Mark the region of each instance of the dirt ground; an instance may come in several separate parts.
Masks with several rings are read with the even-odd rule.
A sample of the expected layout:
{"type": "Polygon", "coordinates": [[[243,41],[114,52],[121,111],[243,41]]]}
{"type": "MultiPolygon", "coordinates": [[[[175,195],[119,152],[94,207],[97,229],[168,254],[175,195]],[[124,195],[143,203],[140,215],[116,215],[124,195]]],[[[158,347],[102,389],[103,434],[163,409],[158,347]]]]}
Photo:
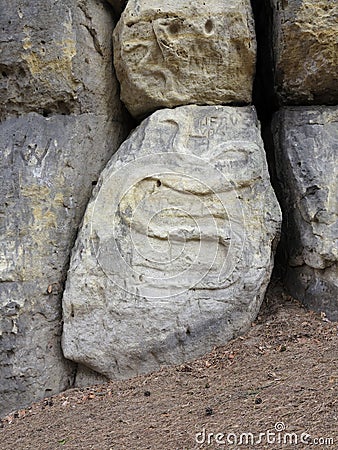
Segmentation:
{"type": "Polygon", "coordinates": [[[260,314],[248,333],[223,347],[217,348],[203,358],[184,365],[165,369],[149,375],[122,382],[115,382],[83,389],[74,389],[37,403],[3,418],[0,424],[0,450],[16,450],[93,449],[97,450],[122,449],[134,450],[139,449],[173,450],[178,449],[295,449],[299,448],[338,449],[338,324],[331,323],[322,315],[308,312],[277,286],[270,288],[260,314]]]}

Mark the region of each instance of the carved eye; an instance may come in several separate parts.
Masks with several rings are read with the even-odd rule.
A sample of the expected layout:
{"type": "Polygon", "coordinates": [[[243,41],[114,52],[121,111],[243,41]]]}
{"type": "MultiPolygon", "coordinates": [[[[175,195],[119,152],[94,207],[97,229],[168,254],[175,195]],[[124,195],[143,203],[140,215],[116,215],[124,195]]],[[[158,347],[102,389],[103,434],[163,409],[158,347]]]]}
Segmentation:
{"type": "Polygon", "coordinates": [[[210,19],[208,19],[205,24],[205,29],[208,34],[209,34],[213,31],[214,27],[213,21],[210,19]]]}
{"type": "Polygon", "coordinates": [[[169,32],[172,34],[177,34],[180,30],[180,26],[178,22],[174,22],[170,24],[169,28],[169,32]]]}

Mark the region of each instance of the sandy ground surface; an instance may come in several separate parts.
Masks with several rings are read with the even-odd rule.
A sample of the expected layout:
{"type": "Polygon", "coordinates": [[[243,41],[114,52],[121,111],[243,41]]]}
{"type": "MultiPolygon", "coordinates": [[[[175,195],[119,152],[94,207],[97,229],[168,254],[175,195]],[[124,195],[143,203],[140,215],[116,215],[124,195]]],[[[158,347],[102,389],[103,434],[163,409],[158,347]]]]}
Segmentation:
{"type": "Polygon", "coordinates": [[[0,450],[16,450],[93,449],[97,450],[122,449],[230,449],[338,449],[338,324],[330,323],[323,314],[310,313],[276,287],[270,288],[258,318],[247,334],[213,351],[202,358],[183,365],[164,369],[156,373],[121,382],[116,382],[80,389],[73,389],[10,414],[0,422],[0,450]]]}

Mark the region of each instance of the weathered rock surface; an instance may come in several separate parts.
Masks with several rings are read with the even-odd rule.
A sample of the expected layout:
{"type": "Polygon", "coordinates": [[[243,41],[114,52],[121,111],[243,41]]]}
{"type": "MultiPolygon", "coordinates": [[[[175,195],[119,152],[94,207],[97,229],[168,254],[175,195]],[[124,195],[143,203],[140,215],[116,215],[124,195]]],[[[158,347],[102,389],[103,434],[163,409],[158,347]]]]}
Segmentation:
{"type": "Polygon", "coordinates": [[[60,342],[62,324],[61,300],[70,254],[88,199],[102,169],[125,136],[122,109],[117,93],[117,83],[112,73],[111,34],[113,23],[110,13],[96,0],[74,2],[68,1],[30,2],[17,0],[2,6],[1,22],[5,39],[1,49],[2,86],[0,92],[2,121],[0,125],[0,402],[0,415],[42,397],[67,388],[74,381],[75,365],[63,358],[60,342]],[[64,115],[71,111],[78,114],[64,115]]]}
{"type": "Polygon", "coordinates": [[[311,308],[325,312],[330,319],[338,321],[338,180],[337,173],[338,151],[338,107],[292,107],[277,113],[274,119],[274,130],[276,149],[277,171],[283,195],[286,227],[285,234],[285,243],[288,253],[288,263],[287,284],[291,293],[311,308]]]}
{"type": "Polygon", "coordinates": [[[92,188],[103,166],[121,138],[118,124],[114,127],[108,122],[94,115],[43,117],[34,113],[18,118],[8,119],[0,124],[1,139],[0,150],[1,205],[0,218],[0,309],[1,313],[0,330],[0,361],[1,383],[0,408],[1,412],[23,405],[37,398],[65,389],[72,380],[74,369],[63,359],[60,346],[61,322],[61,298],[69,257],[84,210],[92,188]]]}
{"type": "Polygon", "coordinates": [[[111,36],[113,25],[111,15],[101,0],[62,0],[54,1],[36,0],[32,2],[24,0],[12,0],[9,7],[5,0],[0,0],[1,51],[0,56],[0,118],[19,115],[34,111],[47,116],[52,114],[89,113],[94,112],[108,114],[113,107],[117,92],[116,81],[109,82],[108,77],[115,78],[112,73],[111,36]]]}
{"type": "Polygon", "coordinates": [[[338,5],[336,1],[318,0],[270,0],[274,11],[274,37],[275,83],[280,100],[285,104],[338,104],[338,98],[338,5]]]}
{"type": "Polygon", "coordinates": [[[251,102],[252,86],[255,67],[256,43],[250,0],[220,1],[184,0],[179,2],[172,0],[164,2],[157,0],[129,1],[114,32],[114,62],[118,78],[121,84],[121,98],[133,116],[141,117],[161,107],[171,107],[188,104],[245,104],[251,102]]]}
{"type": "Polygon", "coordinates": [[[164,364],[180,363],[205,353],[215,345],[222,344],[247,329],[258,312],[272,270],[273,256],[281,219],[279,207],[270,184],[259,127],[254,107],[184,106],[176,109],[158,111],[143,122],[122,145],[104,170],[90,202],[73,252],[63,300],[63,351],[67,358],[85,365],[110,378],[123,378],[153,370],[164,364]]]}

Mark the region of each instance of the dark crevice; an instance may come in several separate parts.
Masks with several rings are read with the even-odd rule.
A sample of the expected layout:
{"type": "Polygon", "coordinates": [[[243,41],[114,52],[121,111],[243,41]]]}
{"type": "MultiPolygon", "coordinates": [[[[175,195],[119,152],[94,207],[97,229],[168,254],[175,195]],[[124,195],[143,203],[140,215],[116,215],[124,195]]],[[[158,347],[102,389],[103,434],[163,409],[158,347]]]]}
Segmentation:
{"type": "MultiPolygon", "coordinates": [[[[283,195],[277,177],[274,143],[272,131],[272,120],[274,115],[278,110],[280,106],[276,94],[274,83],[273,33],[273,9],[269,0],[251,0],[255,22],[255,26],[257,43],[257,55],[256,74],[253,87],[253,102],[256,108],[258,117],[260,121],[262,136],[265,148],[271,183],[281,206],[283,195]]],[[[283,237],[285,233],[285,223],[283,219],[281,240],[277,248],[275,259],[274,276],[279,277],[283,277],[286,266],[286,255],[285,240],[283,237]]]]}
{"type": "Polygon", "coordinates": [[[272,40],[273,30],[273,11],[271,6],[269,0],[252,0],[252,5],[255,22],[255,26],[257,43],[257,57],[256,76],[254,81],[253,96],[253,101],[257,110],[259,118],[262,123],[269,123],[273,114],[279,107],[277,98],[274,87],[273,54],[273,44],[272,40]]]}
{"type": "Polygon", "coordinates": [[[103,51],[102,51],[100,43],[97,37],[97,33],[95,29],[91,26],[86,24],[82,24],[87,30],[92,38],[94,47],[98,54],[102,57],[104,57],[103,51]]]}
{"type": "Polygon", "coordinates": [[[253,89],[253,102],[256,108],[259,119],[261,123],[263,140],[265,146],[271,179],[274,189],[278,188],[274,184],[276,180],[275,161],[273,143],[273,138],[271,130],[271,122],[274,114],[279,107],[274,88],[272,45],[271,37],[272,35],[272,26],[273,14],[272,9],[268,0],[252,0],[252,4],[255,21],[257,44],[257,57],[256,74],[253,89]]]}
{"type": "Polygon", "coordinates": [[[110,8],[112,12],[114,18],[115,18],[117,24],[117,20],[118,21],[127,3],[127,0],[115,0],[114,5],[114,6],[108,1],[110,0],[105,0],[105,6],[110,8]]]}

